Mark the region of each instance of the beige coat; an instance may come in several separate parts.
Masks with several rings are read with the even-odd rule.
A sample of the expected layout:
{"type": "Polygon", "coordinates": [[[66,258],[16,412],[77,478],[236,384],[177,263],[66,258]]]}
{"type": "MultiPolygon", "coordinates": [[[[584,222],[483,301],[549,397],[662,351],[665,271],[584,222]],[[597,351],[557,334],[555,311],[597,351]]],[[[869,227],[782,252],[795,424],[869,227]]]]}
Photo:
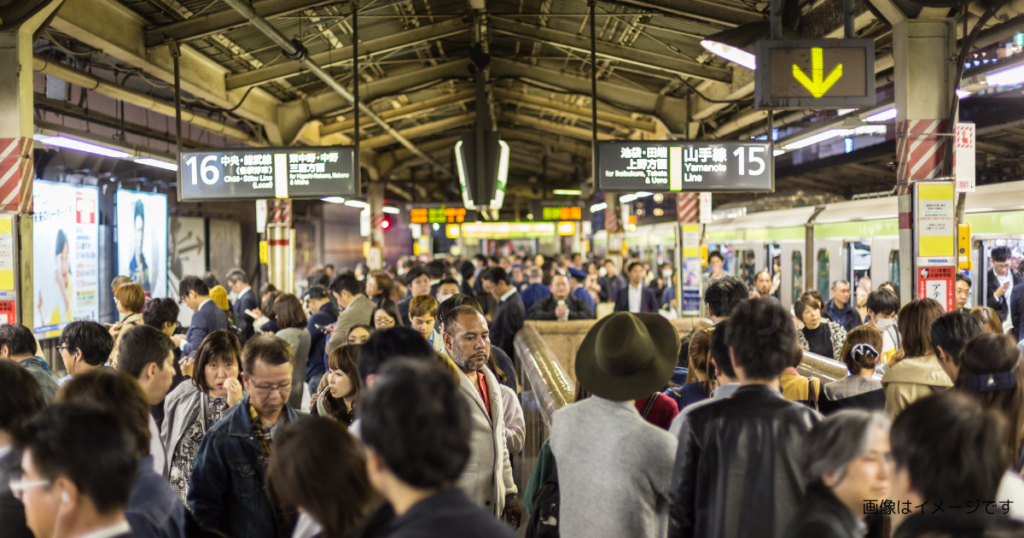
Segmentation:
{"type": "Polygon", "coordinates": [[[507,498],[515,503],[517,488],[513,481],[512,471],[505,438],[503,418],[504,412],[499,382],[486,366],[482,370],[486,379],[490,408],[490,415],[485,410],[484,403],[474,385],[466,375],[460,375],[460,388],[467,401],[470,413],[471,435],[470,457],[460,478],[460,485],[469,499],[497,517],[503,515],[507,498]]]}
{"type": "Polygon", "coordinates": [[[121,321],[121,328],[114,342],[114,346],[109,357],[111,367],[116,368],[117,364],[117,359],[119,351],[119,343],[125,333],[131,328],[144,324],[142,313],[134,313],[125,317],[125,319],[121,321]]]}
{"type": "Polygon", "coordinates": [[[346,343],[349,330],[356,325],[369,325],[373,311],[375,306],[373,302],[364,295],[360,294],[351,301],[348,307],[340,312],[336,326],[326,345],[326,352],[329,353],[338,347],[346,343]]]}
{"type": "Polygon", "coordinates": [[[953,383],[940,365],[934,354],[924,356],[908,358],[902,360],[888,370],[882,380],[882,386],[886,398],[885,411],[893,419],[910,404],[915,401],[933,394],[939,389],[952,387],[953,383]]]}

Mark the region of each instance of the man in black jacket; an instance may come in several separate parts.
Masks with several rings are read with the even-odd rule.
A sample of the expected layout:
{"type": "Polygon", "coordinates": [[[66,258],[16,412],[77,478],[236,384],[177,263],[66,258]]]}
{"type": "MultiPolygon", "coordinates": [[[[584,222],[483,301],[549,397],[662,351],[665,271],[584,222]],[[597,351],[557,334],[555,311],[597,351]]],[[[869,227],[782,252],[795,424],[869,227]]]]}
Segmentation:
{"type": "Polygon", "coordinates": [[[552,278],[550,289],[552,294],[535,302],[528,314],[528,319],[535,320],[562,320],[593,319],[595,315],[588,304],[577,296],[571,294],[567,276],[560,274],[555,274],[552,278]]]}
{"type": "Polygon", "coordinates": [[[1005,323],[1009,314],[1011,301],[1014,292],[1013,288],[1018,285],[1024,283],[1024,278],[1010,267],[1010,261],[1011,251],[1009,247],[1002,246],[991,249],[991,260],[992,268],[987,272],[986,306],[993,308],[998,315],[1001,321],[1005,323]]]}
{"type": "Polygon", "coordinates": [[[226,280],[232,292],[236,293],[236,298],[233,306],[235,323],[240,325],[246,340],[255,334],[255,328],[253,327],[254,317],[245,312],[259,309],[259,302],[254,291],[248,283],[245,272],[240,268],[234,268],[227,275],[226,280]]]}
{"type": "Polygon", "coordinates": [[[490,338],[493,343],[504,351],[509,357],[513,357],[514,351],[513,345],[515,334],[523,327],[526,316],[525,306],[517,291],[511,286],[508,274],[498,266],[488,269],[487,277],[489,281],[493,283],[492,294],[498,303],[493,319],[490,324],[490,338]]]}
{"type": "Polygon", "coordinates": [[[26,525],[25,510],[24,505],[11,492],[7,486],[12,479],[21,476],[21,453],[15,450],[10,441],[15,432],[22,424],[44,408],[46,404],[43,391],[31,372],[13,361],[0,360],[0,485],[0,527],[5,538],[33,538],[33,534],[26,525]]]}
{"type": "Polygon", "coordinates": [[[735,538],[747,536],[782,536],[805,494],[800,474],[802,444],[807,433],[821,418],[819,414],[805,406],[785,400],[779,391],[779,379],[797,345],[795,322],[777,300],[757,299],[741,303],[730,315],[726,336],[734,369],[741,385],[732,396],[692,411],[682,425],[670,494],[669,538],[698,536],[712,538],[735,538]]]}
{"type": "Polygon", "coordinates": [[[316,394],[321,378],[326,372],[326,347],[330,336],[323,329],[338,321],[339,309],[330,299],[329,292],[324,287],[314,286],[307,290],[305,296],[307,306],[313,314],[307,319],[307,330],[310,335],[310,345],[305,377],[312,394],[316,394]]]}

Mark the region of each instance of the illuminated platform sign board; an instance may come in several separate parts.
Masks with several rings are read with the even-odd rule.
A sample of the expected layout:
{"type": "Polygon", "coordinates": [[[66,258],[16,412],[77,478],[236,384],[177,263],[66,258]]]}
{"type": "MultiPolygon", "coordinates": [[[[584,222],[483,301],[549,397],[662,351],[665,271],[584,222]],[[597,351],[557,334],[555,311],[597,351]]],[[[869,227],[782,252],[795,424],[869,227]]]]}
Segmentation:
{"type": "Polygon", "coordinates": [[[599,168],[598,189],[604,191],[661,191],[684,192],[719,191],[769,192],[774,190],[774,175],[771,150],[768,141],[615,141],[599,142],[598,149],[599,168]]]}
{"type": "Polygon", "coordinates": [[[183,152],[179,163],[178,200],[256,199],[279,198],[316,198],[328,196],[358,196],[352,146],[335,146],[330,147],[301,147],[246,149],[227,149],[216,151],[183,152]]]}
{"type": "Polygon", "coordinates": [[[542,200],[534,201],[531,209],[535,219],[543,221],[578,221],[590,218],[589,211],[581,201],[577,199],[560,200],[556,198],[553,200],[542,200]]]}
{"type": "Polygon", "coordinates": [[[824,39],[820,40],[765,40],[757,43],[756,48],[758,70],[755,74],[755,104],[757,109],[840,108],[851,108],[875,105],[874,42],[869,39],[824,39]]]}
{"type": "Polygon", "coordinates": [[[410,210],[410,224],[437,224],[460,223],[465,222],[467,217],[467,210],[463,207],[450,207],[442,205],[438,207],[421,207],[410,210]]]}

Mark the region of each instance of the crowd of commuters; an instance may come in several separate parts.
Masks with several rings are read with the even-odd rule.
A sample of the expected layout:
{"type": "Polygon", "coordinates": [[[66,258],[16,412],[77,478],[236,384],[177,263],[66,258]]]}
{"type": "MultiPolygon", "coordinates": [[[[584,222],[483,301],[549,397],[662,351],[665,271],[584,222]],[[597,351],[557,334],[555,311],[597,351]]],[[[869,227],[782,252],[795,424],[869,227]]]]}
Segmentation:
{"type": "Polygon", "coordinates": [[[682,337],[661,311],[675,300],[673,267],[638,262],[538,256],[402,263],[393,271],[313,271],[300,297],[266,286],[255,293],[242,269],[231,270],[223,287],[211,275],[183,277],[179,299],[194,313],[183,335],[174,299],[146,299],[136,283],[113,282],[120,323],[110,326],[79,320],[64,327],[58,346],[65,376],[57,378],[28,327],[0,324],[0,411],[0,535],[18,538],[239,538],[510,537],[523,525],[528,537],[748,537],[811,538],[1024,536],[1024,479],[1024,371],[1016,334],[1004,334],[1001,325],[1024,296],[1011,267],[993,269],[991,306],[967,309],[971,280],[957,279],[957,309],[948,313],[930,298],[901,303],[897,286],[864,281],[832,283],[829,300],[814,292],[803,293],[790,313],[775,297],[779,286],[770,272],[754,273],[754,288],[723,271],[721,254],[714,252],[703,298],[711,324],[682,337]],[[513,479],[513,457],[523,450],[526,428],[512,342],[527,320],[594,320],[602,302],[613,310],[590,326],[573,360],[574,402],[557,411],[527,485],[513,479]],[[849,374],[826,382],[800,369],[805,352],[837,360],[849,374]]]}

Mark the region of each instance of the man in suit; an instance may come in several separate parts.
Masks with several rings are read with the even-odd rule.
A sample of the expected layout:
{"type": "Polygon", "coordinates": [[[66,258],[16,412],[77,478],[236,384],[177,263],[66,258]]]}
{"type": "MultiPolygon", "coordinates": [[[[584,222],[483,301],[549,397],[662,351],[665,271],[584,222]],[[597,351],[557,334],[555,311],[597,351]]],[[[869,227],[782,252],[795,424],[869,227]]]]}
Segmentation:
{"type": "Polygon", "coordinates": [[[513,357],[514,349],[513,345],[515,334],[523,327],[526,316],[525,306],[519,294],[511,284],[508,274],[499,267],[492,267],[485,274],[485,279],[492,283],[491,293],[497,301],[497,308],[490,324],[490,339],[510,357],[513,357]]]}
{"type": "Polygon", "coordinates": [[[203,340],[209,333],[230,327],[225,312],[218,307],[209,296],[209,289],[204,281],[200,277],[192,275],[187,275],[179,282],[179,292],[181,299],[194,313],[184,339],[178,339],[176,343],[180,342],[183,357],[193,358],[203,340]]]}
{"type": "Polygon", "coordinates": [[[535,320],[561,320],[594,319],[594,312],[585,301],[571,294],[567,276],[560,274],[555,274],[552,278],[549,296],[535,302],[533,306],[528,312],[528,319],[535,320]]]}
{"type": "Polygon", "coordinates": [[[329,336],[321,329],[337,322],[339,313],[338,307],[331,301],[330,293],[324,287],[316,286],[308,289],[305,295],[307,307],[312,314],[307,321],[307,330],[311,338],[305,378],[310,387],[311,392],[315,395],[321,379],[326,372],[326,348],[329,336]]]}
{"type": "Polygon", "coordinates": [[[235,321],[240,324],[246,340],[252,337],[255,332],[253,325],[255,318],[245,312],[259,309],[259,302],[254,291],[251,288],[247,281],[246,273],[240,268],[233,268],[227,275],[226,280],[232,292],[236,293],[236,298],[233,307],[234,307],[235,321]]]}
{"type": "Polygon", "coordinates": [[[340,313],[330,338],[327,343],[326,350],[328,354],[336,348],[346,343],[349,330],[355,325],[369,325],[375,304],[363,294],[363,286],[352,273],[342,273],[335,276],[331,281],[329,290],[336,299],[339,306],[344,310],[340,313]]]}
{"type": "Polygon", "coordinates": [[[1024,278],[1010,267],[1011,249],[1005,245],[991,249],[991,261],[992,267],[987,274],[986,306],[993,308],[1004,323],[1009,315],[1010,306],[1014,293],[1014,287],[1024,282],[1024,278]]]}
{"type": "Polygon", "coordinates": [[[1012,293],[1012,297],[1010,307],[1010,317],[1013,326],[1009,332],[1015,339],[1018,343],[1024,339],[1024,328],[1021,327],[1024,325],[1024,283],[1014,286],[1012,293]]]}
{"type": "Polygon", "coordinates": [[[658,311],[658,302],[653,290],[643,283],[646,271],[642,263],[634,262],[628,266],[629,284],[618,291],[615,307],[615,312],[649,313],[658,311]]]}
{"type": "Polygon", "coordinates": [[[551,295],[551,289],[543,284],[544,273],[542,269],[534,266],[527,271],[529,285],[521,291],[520,295],[526,311],[529,312],[534,303],[551,295]]]}

